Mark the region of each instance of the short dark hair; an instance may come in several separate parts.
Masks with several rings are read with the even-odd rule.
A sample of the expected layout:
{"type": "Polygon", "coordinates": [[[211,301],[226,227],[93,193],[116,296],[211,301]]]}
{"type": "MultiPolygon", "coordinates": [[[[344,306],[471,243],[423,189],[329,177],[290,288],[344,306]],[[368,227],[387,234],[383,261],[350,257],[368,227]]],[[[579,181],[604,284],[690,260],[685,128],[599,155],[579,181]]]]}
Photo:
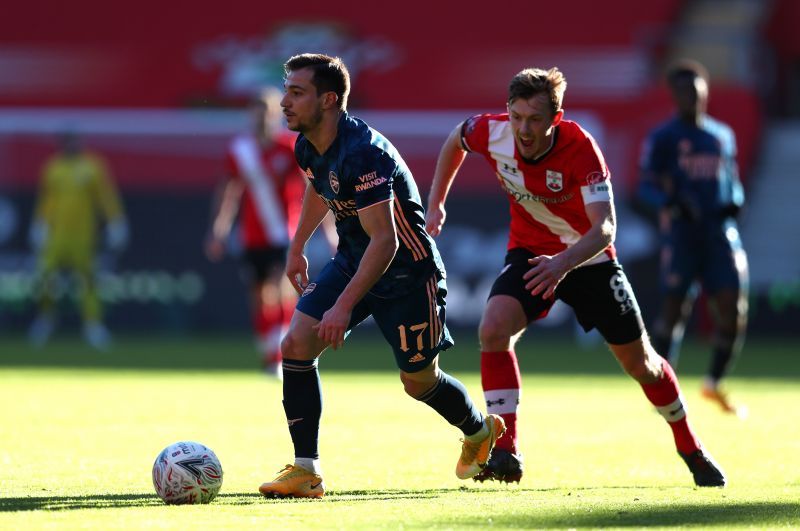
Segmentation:
{"type": "Polygon", "coordinates": [[[313,72],[312,83],[320,94],[326,92],[334,92],[338,98],[338,106],[339,110],[345,110],[350,90],[350,78],[348,70],[341,58],[321,54],[305,53],[293,56],[284,64],[285,74],[304,68],[311,68],[313,72]]]}
{"type": "Polygon", "coordinates": [[[695,60],[686,58],[682,58],[675,61],[667,68],[666,77],[667,82],[670,86],[674,85],[677,80],[698,77],[709,83],[709,72],[701,63],[695,60]]]}
{"type": "Polygon", "coordinates": [[[521,71],[513,77],[509,85],[508,94],[508,103],[510,104],[515,100],[521,98],[526,100],[540,93],[547,94],[551,104],[551,109],[554,115],[561,109],[563,98],[567,83],[563,73],[556,67],[545,70],[537,68],[528,68],[521,71]]]}

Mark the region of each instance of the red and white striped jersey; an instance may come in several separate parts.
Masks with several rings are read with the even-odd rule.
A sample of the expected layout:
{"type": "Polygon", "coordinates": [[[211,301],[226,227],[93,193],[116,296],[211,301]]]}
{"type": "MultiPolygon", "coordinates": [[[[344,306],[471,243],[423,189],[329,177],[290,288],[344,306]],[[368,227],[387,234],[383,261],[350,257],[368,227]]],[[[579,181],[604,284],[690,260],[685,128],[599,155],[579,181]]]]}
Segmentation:
{"type": "MultiPolygon", "coordinates": [[[[537,254],[553,255],[575,244],[591,227],[585,208],[587,203],[613,200],[609,171],[603,156],[594,139],[575,122],[564,120],[555,128],[553,145],[547,153],[534,161],[525,161],[517,151],[508,113],[476,115],[466,120],[461,129],[461,143],[467,151],[482,154],[491,166],[510,201],[511,221],[508,248],[523,247],[537,254]]],[[[612,243],[605,251],[585,264],[597,263],[614,259],[616,252],[612,243]]]]}
{"type": "Polygon", "coordinates": [[[242,135],[233,138],[229,146],[226,158],[226,170],[230,178],[243,180],[245,189],[240,208],[240,229],[243,246],[248,249],[266,247],[286,246],[295,232],[300,211],[305,183],[304,175],[296,163],[294,155],[294,137],[290,135],[282,135],[270,146],[264,149],[253,135],[242,135]]]}

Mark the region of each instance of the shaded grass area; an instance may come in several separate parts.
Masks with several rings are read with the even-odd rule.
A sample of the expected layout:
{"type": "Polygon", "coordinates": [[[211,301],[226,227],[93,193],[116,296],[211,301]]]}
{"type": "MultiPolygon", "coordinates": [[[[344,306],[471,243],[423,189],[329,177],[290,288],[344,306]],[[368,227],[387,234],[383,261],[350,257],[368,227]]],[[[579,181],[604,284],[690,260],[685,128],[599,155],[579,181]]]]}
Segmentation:
{"type": "MultiPolygon", "coordinates": [[[[790,527],[800,523],[800,504],[782,500],[727,500],[724,496],[718,499],[686,500],[678,489],[648,488],[643,487],[617,489],[623,492],[622,496],[608,496],[606,486],[576,489],[526,489],[482,488],[476,492],[467,488],[441,489],[348,490],[328,493],[323,500],[267,500],[259,495],[245,492],[220,494],[211,507],[268,508],[313,506],[318,510],[347,504],[357,510],[368,511],[373,504],[385,502],[414,503],[441,503],[451,507],[461,503],[474,504],[479,496],[481,503],[497,503],[498,510],[486,514],[464,511],[462,515],[452,511],[416,515],[406,523],[412,526],[451,527],[465,528],[486,525],[505,528],[658,527],[706,526],[719,527],[790,527]],[[502,510],[506,504],[514,510],[502,510]],[[680,501],[672,502],[672,497],[678,497],[680,501]]],[[[101,494],[77,496],[0,498],[0,512],[19,511],[69,511],[89,509],[163,508],[161,501],[151,494],[101,494]]],[[[372,523],[382,528],[387,522],[376,514],[372,523]]]]}
{"type": "MultiPolygon", "coordinates": [[[[94,351],[77,338],[61,338],[40,349],[34,349],[21,338],[0,338],[0,367],[44,367],[130,369],[145,370],[258,370],[259,362],[252,340],[246,336],[195,335],[187,337],[168,336],[164,337],[128,336],[118,337],[112,350],[105,352],[94,351]]],[[[570,337],[550,333],[539,336],[535,331],[523,338],[518,345],[517,352],[523,373],[552,374],[620,374],[620,369],[607,349],[601,342],[582,347],[570,337]]],[[[734,377],[800,379],[800,340],[757,338],[748,341],[733,373],[734,377]]],[[[394,359],[388,346],[377,331],[368,328],[357,331],[340,351],[328,351],[320,359],[325,371],[395,371],[394,359]]],[[[442,365],[447,371],[479,372],[479,348],[472,329],[456,333],[457,345],[440,356],[442,365]]],[[[690,341],[685,344],[680,359],[679,374],[702,375],[709,363],[711,346],[704,342],[690,341]]]]}

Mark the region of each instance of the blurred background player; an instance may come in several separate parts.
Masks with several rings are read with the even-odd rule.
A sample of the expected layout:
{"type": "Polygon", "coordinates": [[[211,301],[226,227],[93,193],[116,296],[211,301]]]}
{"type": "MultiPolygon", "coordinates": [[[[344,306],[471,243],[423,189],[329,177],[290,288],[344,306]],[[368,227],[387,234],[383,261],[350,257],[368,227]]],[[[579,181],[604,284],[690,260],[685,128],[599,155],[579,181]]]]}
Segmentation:
{"type": "Polygon", "coordinates": [[[508,432],[500,438],[488,464],[475,480],[495,479],[506,482],[519,481],[523,472],[516,431],[521,378],[514,346],[530,323],[546,316],[557,298],[570,305],[584,330],[597,329],[626,373],[639,383],[645,395],[671,428],[676,449],[690,470],[697,486],[725,486],[726,477],[702,446],[689,423],[676,376],[669,365],[650,344],[633,291],[616,256],[614,242],[617,228],[610,172],[594,139],[576,123],[563,119],[562,103],[567,81],[556,67],[547,71],[533,68],[520,71],[508,84],[507,113],[476,115],[455,126],[440,152],[429,197],[425,228],[434,236],[440,234],[446,215],[444,204],[451,185],[468,152],[474,152],[484,156],[509,197],[511,214],[510,232],[505,264],[493,285],[478,328],[481,347],[481,376],[488,413],[502,415],[508,432]]]}
{"type": "Polygon", "coordinates": [[[680,346],[700,285],[709,299],[714,324],[713,353],[702,388],[702,395],[718,403],[724,411],[744,415],[746,410],[733,404],[719,384],[730,370],[744,340],[748,307],[748,266],[737,225],[737,215],[745,200],[736,162],[736,141],[732,128],[706,114],[709,91],[707,70],[694,60],[680,60],[668,70],[667,79],[677,110],[677,115],[653,130],[646,142],[642,158],[643,172],[640,188],[640,199],[659,209],[659,224],[662,238],[661,263],[662,307],[653,327],[652,342],[657,351],[665,353],[672,366],[676,367],[680,346]]]}
{"type": "Polygon", "coordinates": [[[281,378],[281,363],[280,342],[283,329],[288,324],[297,298],[293,288],[284,274],[288,244],[295,231],[305,183],[303,175],[294,158],[294,136],[282,127],[281,92],[272,86],[263,90],[251,101],[250,109],[253,128],[252,133],[236,136],[229,144],[226,159],[226,176],[212,224],[211,234],[206,246],[207,255],[213,261],[219,261],[225,254],[230,234],[238,215],[240,244],[243,248],[242,261],[242,276],[249,289],[252,320],[264,370],[281,378]]]}
{"type": "Polygon", "coordinates": [[[76,133],[71,131],[62,134],[59,139],[60,149],[45,164],[42,173],[40,188],[30,232],[30,242],[38,257],[39,281],[39,313],[30,327],[29,337],[34,346],[44,346],[56,327],[56,296],[58,292],[58,274],[63,271],[72,273],[77,283],[84,337],[89,344],[98,349],[105,349],[110,345],[111,337],[102,320],[102,310],[97,291],[95,257],[98,249],[97,234],[101,218],[105,223],[106,243],[111,251],[120,252],[127,244],[129,232],[119,195],[105,164],[100,156],[83,149],[76,133]]]}

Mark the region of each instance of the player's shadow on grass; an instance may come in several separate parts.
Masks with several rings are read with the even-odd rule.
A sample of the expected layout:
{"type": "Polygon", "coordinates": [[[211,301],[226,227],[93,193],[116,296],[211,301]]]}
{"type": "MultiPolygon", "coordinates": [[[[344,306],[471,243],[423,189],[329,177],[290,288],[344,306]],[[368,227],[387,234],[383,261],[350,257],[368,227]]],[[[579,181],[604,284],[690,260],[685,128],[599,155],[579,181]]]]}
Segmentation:
{"type": "Polygon", "coordinates": [[[76,496],[43,496],[0,498],[0,512],[27,511],[43,510],[50,511],[134,507],[142,507],[163,505],[162,501],[155,495],[141,494],[100,494],[96,495],[76,496]]]}
{"type": "MultiPolygon", "coordinates": [[[[567,509],[549,507],[534,503],[524,509],[517,507],[512,514],[497,512],[490,515],[492,526],[503,528],[573,528],[588,527],[593,528],[616,527],[630,528],[659,527],[710,526],[719,527],[734,526],[738,527],[783,526],[800,518],[800,505],[791,503],[754,501],[750,502],[724,502],[688,504],[684,503],[655,506],[646,503],[638,507],[627,506],[623,508],[599,507],[595,504],[576,505],[567,509]]],[[[476,524],[475,515],[459,517],[449,517],[439,523],[434,517],[427,525],[472,526],[476,524]]]]}
{"type": "MultiPolygon", "coordinates": [[[[164,506],[163,502],[154,494],[99,494],[80,496],[41,496],[0,498],[0,512],[33,511],[59,511],[70,510],[164,506]]],[[[434,498],[446,493],[448,489],[438,490],[402,490],[380,491],[359,490],[347,491],[335,491],[327,493],[324,501],[329,503],[344,502],[434,498]]],[[[312,500],[282,499],[267,499],[257,493],[248,492],[244,493],[221,493],[211,504],[218,505],[253,505],[266,502],[276,502],[289,503],[308,502],[312,500]]]]}
{"type": "MultiPolygon", "coordinates": [[[[523,528],[692,526],[702,525],[725,526],[758,526],[768,522],[782,525],[800,518],[800,505],[786,502],[724,502],[688,504],[684,503],[655,506],[651,504],[627,505],[623,508],[603,507],[578,502],[568,508],[557,507],[532,500],[528,507],[523,501],[512,513],[496,512],[491,515],[491,522],[494,527],[523,528]]],[[[153,494],[100,494],[81,496],[43,496],[0,498],[0,512],[31,511],[51,511],[153,507],[164,507],[163,502],[153,494]]],[[[213,501],[211,505],[256,505],[266,503],[337,503],[370,502],[405,499],[431,499],[464,492],[464,489],[444,489],[410,490],[399,489],[386,491],[366,490],[330,491],[323,500],[292,499],[282,500],[266,499],[256,493],[222,493],[213,501]]],[[[474,526],[476,522],[474,513],[460,517],[451,515],[439,523],[434,513],[423,525],[474,526]]],[[[499,489],[482,489],[474,493],[493,492],[499,489]]],[[[532,489],[538,493],[543,489],[532,489]]]]}

